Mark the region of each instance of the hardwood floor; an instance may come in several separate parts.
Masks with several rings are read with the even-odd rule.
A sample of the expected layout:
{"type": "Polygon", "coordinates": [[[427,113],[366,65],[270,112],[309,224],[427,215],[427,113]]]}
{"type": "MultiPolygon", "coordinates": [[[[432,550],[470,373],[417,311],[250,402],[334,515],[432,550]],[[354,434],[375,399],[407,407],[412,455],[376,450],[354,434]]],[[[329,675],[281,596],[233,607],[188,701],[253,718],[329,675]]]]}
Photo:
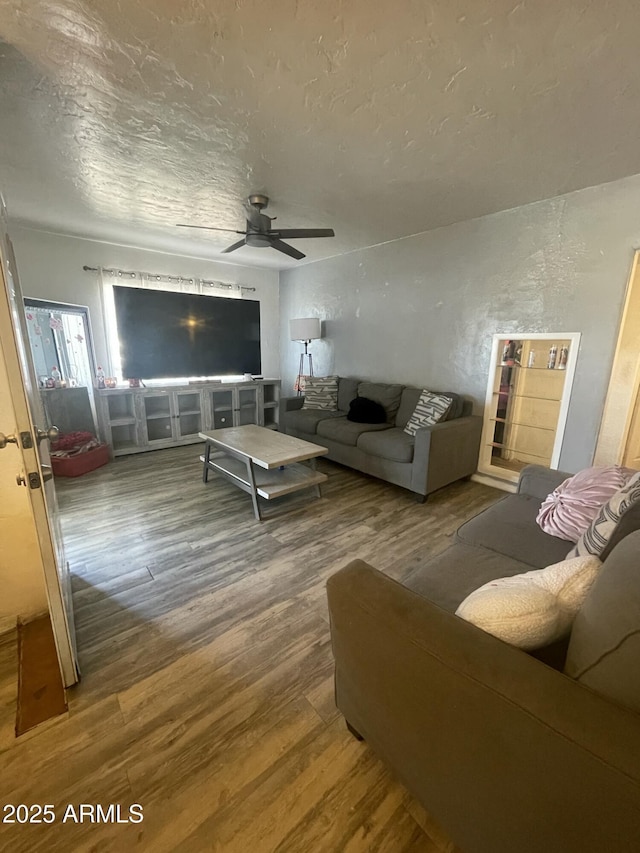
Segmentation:
{"type": "Polygon", "coordinates": [[[287,513],[267,507],[263,523],[254,520],[249,496],[215,476],[203,485],[197,445],[122,458],[78,479],[57,481],[67,555],[72,567],[78,648],[83,677],[80,685],[68,692],[69,713],[15,741],[11,736],[13,638],[0,642],[0,803],[53,803],[57,820],[51,825],[0,825],[0,851],[219,851],[223,853],[372,853],[452,853],[453,844],[367,747],[350,736],[333,702],[332,661],[324,585],[330,574],[357,556],[400,579],[430,555],[445,548],[458,524],[501,496],[495,490],[470,482],[458,482],[419,505],[408,492],[321,460],[318,467],[330,476],[321,499],[297,495],[281,501],[287,513]],[[134,802],[144,806],[143,823],[61,823],[66,805],[121,803],[123,820],[134,802]]]}

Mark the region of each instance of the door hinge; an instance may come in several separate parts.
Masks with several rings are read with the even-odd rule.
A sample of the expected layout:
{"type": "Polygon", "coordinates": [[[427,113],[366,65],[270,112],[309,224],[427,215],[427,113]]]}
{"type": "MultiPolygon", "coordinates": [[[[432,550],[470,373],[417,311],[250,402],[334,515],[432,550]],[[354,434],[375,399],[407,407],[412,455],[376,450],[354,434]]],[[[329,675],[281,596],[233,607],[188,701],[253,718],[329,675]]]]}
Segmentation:
{"type": "Polygon", "coordinates": [[[33,490],[41,488],[41,481],[40,476],[38,472],[27,473],[29,486],[33,490]]]}
{"type": "Polygon", "coordinates": [[[20,433],[21,442],[23,449],[29,449],[33,448],[33,442],[32,437],[30,432],[26,431],[20,433]]]}

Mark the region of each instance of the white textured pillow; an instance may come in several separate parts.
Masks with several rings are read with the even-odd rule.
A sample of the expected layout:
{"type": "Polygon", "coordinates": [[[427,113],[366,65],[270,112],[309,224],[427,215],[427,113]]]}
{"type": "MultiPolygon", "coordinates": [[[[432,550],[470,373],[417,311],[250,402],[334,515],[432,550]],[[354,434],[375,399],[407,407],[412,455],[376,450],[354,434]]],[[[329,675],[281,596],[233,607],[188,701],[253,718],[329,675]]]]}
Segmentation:
{"type": "Polygon", "coordinates": [[[603,564],[597,557],[590,555],[565,560],[540,570],[534,570],[523,574],[491,581],[471,593],[459,606],[455,614],[502,640],[520,648],[528,650],[539,648],[560,639],[569,633],[574,618],[584,601],[603,564]]]}

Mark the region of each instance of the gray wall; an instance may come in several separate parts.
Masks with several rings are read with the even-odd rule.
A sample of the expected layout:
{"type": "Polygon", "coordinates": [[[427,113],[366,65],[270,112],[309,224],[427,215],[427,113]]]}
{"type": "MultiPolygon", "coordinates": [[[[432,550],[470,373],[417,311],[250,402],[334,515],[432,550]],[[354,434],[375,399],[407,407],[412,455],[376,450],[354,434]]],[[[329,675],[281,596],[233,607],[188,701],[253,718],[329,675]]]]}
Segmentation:
{"type": "Polygon", "coordinates": [[[492,333],[581,332],[582,336],[560,467],[573,472],[591,464],[601,417],[627,281],[635,248],[640,245],[640,175],[611,183],[282,272],[280,294],[281,328],[281,373],[285,391],[292,389],[301,345],[288,341],[288,318],[318,316],[324,319],[324,339],[311,344],[316,375],[336,373],[461,392],[473,399],[476,413],[483,413],[492,333]]]}

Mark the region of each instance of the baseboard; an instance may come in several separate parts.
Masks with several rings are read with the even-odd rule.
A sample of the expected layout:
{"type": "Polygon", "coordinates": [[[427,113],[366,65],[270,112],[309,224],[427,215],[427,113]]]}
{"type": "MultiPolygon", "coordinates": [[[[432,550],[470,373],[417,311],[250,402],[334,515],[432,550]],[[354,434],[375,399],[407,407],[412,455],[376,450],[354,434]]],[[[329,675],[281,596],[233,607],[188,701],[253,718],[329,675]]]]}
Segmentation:
{"type": "Polygon", "coordinates": [[[517,484],[496,478],[489,475],[478,473],[476,473],[471,476],[471,480],[473,481],[511,493],[517,493],[517,484]]]}
{"type": "Polygon", "coordinates": [[[30,611],[24,612],[18,615],[4,615],[0,616],[0,636],[11,632],[15,632],[19,622],[26,623],[36,620],[48,614],[48,610],[44,610],[40,608],[36,611],[30,611]]]}

